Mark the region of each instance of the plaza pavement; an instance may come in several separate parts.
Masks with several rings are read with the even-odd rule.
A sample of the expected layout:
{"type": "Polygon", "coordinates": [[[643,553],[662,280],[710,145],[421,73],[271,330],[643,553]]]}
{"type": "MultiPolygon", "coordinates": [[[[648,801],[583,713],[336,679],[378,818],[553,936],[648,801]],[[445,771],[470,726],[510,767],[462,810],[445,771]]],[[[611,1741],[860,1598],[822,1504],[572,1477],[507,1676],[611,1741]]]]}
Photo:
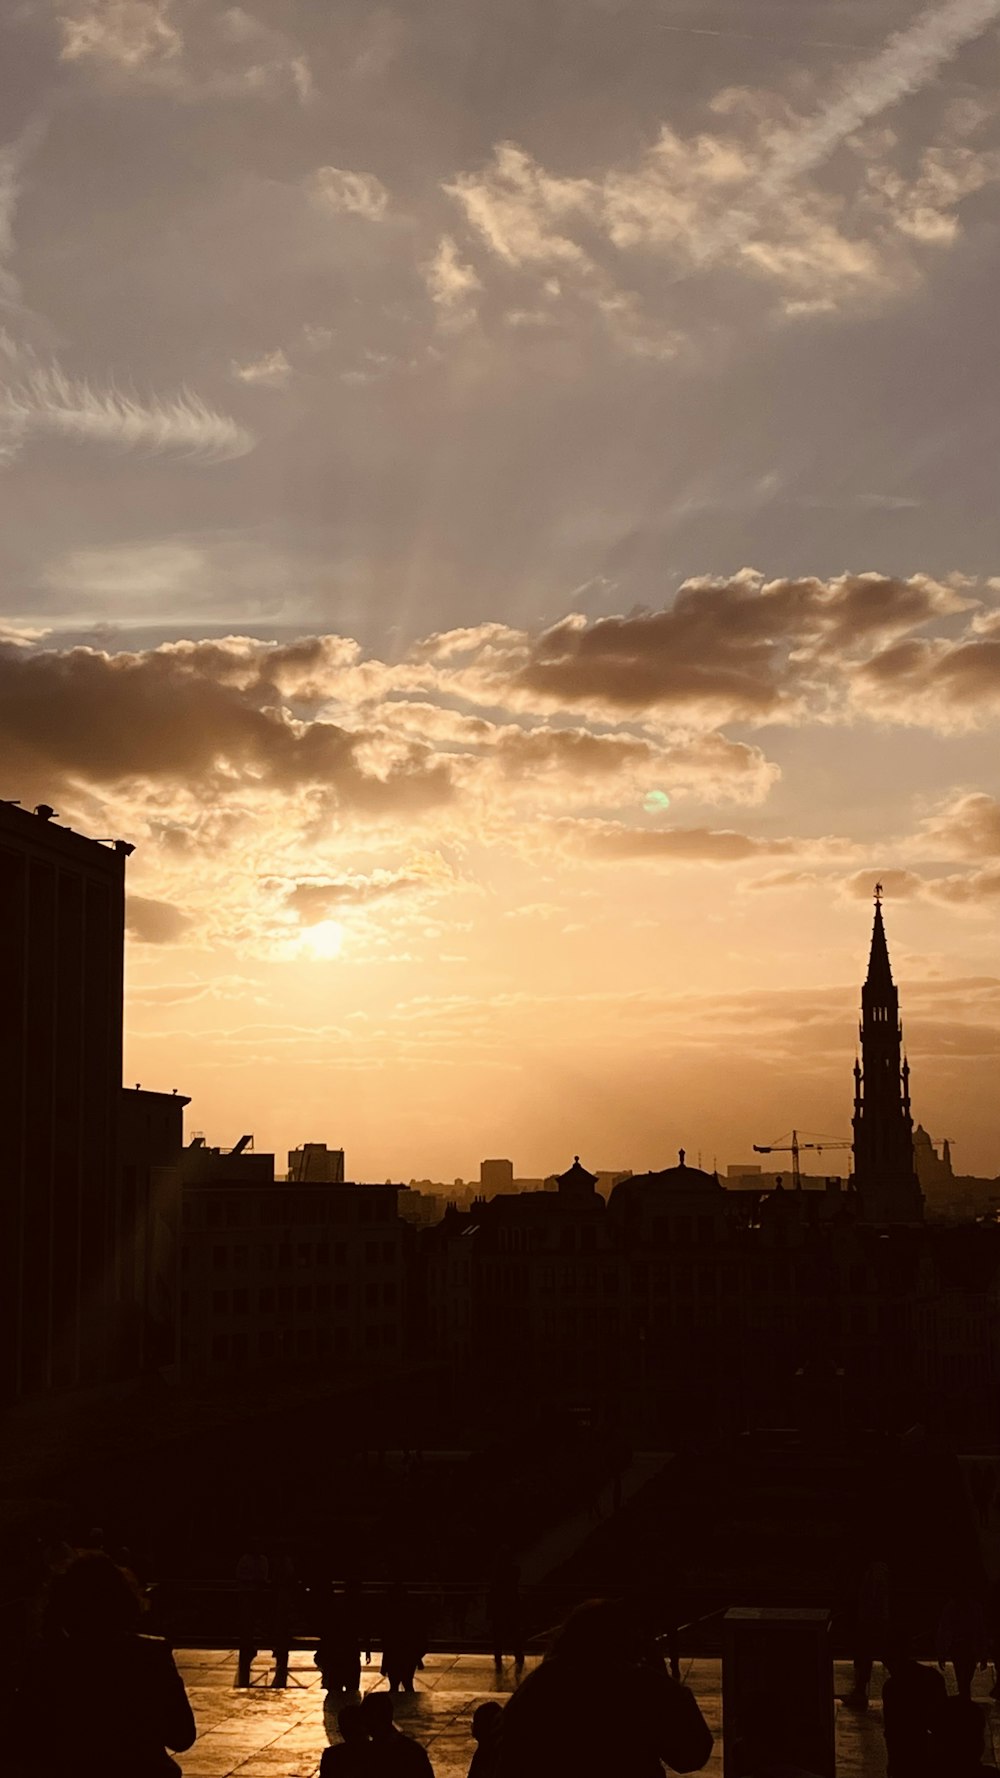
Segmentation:
{"type": "MultiPolygon", "coordinates": [[[[176,1658],[190,1695],[200,1733],[193,1749],[179,1757],[185,1778],[315,1778],[324,1746],[338,1739],[333,1711],[325,1713],[318,1675],[307,1652],[293,1654],[290,1687],[280,1692],[269,1688],[274,1666],[263,1655],[254,1665],[254,1684],[249,1690],[235,1689],[236,1657],[235,1650],[177,1650],[176,1658]]],[[[472,1711],[484,1698],[502,1698],[515,1688],[513,1664],[507,1661],[500,1675],[484,1654],[429,1654],[414,1696],[398,1699],[396,1718],[399,1727],[427,1746],[436,1778],[465,1778],[474,1747],[468,1731],[472,1711]]],[[[879,1698],[880,1669],[876,1668],[872,1707],[863,1715],[837,1706],[837,1778],[882,1778],[885,1766],[879,1698]]],[[[706,1771],[710,1778],[721,1778],[721,1663],[716,1659],[694,1659],[685,1664],[684,1678],[694,1692],[717,1741],[706,1771]]],[[[849,1664],[835,1664],[835,1691],[848,1692],[852,1676],[849,1664]]],[[[377,1662],[362,1672],[363,1691],[381,1686],[377,1662]]],[[[991,1705],[989,1716],[995,1747],[1000,1748],[1000,1708],[991,1705]]],[[[978,1674],[975,1693],[986,1703],[991,1676],[978,1674]]]]}

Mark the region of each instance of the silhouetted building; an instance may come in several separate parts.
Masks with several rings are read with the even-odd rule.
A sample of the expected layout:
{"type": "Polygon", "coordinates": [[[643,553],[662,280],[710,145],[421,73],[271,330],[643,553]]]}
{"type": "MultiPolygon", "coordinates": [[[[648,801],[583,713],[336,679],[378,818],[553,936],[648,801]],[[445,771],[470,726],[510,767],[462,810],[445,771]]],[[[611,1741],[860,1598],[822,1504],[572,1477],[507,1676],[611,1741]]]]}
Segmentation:
{"type": "Polygon", "coordinates": [[[865,1220],[880,1223],[911,1223],[923,1220],[923,1200],[915,1170],[909,1087],[909,1064],[901,1050],[902,1038],[897,991],[892,978],[883,921],[879,887],[877,891],[868,974],[862,990],[861,1057],[855,1062],[854,1147],[854,1176],[865,1220]]]}
{"type": "Polygon", "coordinates": [[[281,1370],[316,1367],[352,1375],[377,1374],[401,1364],[404,1304],[403,1227],[396,1210],[400,1186],[317,1180],[275,1180],[273,1156],[208,1148],[202,1140],[185,1149],[181,1275],[181,1363],[190,1377],[218,1377],[273,1366],[281,1370]]]}
{"type": "Polygon", "coordinates": [[[514,1190],[514,1175],[513,1162],[508,1159],[487,1159],[480,1162],[480,1190],[485,1196],[514,1190]]]}
{"type": "Polygon", "coordinates": [[[103,1380],[113,1363],[115,1310],[118,1282],[114,1243],[121,1215],[116,1201],[118,1104],[121,1091],[125,858],[132,847],[95,841],[55,824],[54,812],[43,805],[33,814],[7,803],[0,804],[0,1118],[4,1150],[0,1173],[0,1398],[103,1380]]]}
{"type": "Polygon", "coordinates": [[[328,1183],[343,1183],[345,1176],[345,1154],[343,1149],[329,1149],[325,1143],[306,1143],[288,1153],[288,1180],[328,1183]]]}
{"type": "Polygon", "coordinates": [[[919,1123],[913,1133],[913,1147],[914,1161],[918,1182],[925,1194],[938,1190],[946,1194],[954,1179],[949,1140],[945,1139],[940,1156],[931,1137],[919,1123]]]}
{"type": "Polygon", "coordinates": [[[125,1307],[119,1335],[129,1344],[132,1368],[172,1369],[177,1363],[181,1248],[181,1160],[183,1149],[183,1113],[190,1099],[177,1093],[166,1094],[139,1089],[121,1089],[119,1124],[119,1184],[115,1246],[119,1299],[125,1307]]]}

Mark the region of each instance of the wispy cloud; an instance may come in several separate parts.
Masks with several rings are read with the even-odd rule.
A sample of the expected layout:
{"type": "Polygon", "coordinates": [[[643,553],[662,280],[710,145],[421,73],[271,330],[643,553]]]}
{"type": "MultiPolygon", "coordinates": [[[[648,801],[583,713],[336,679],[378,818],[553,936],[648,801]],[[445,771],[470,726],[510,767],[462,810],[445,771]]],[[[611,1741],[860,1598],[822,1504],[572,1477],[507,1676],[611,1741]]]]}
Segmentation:
{"type": "Polygon", "coordinates": [[[260,358],[243,364],[233,361],[232,374],[235,379],[246,384],[279,387],[286,384],[292,374],[292,366],[283,349],[279,347],[271,352],[262,354],[260,358]]]}
{"type": "Polygon", "coordinates": [[[252,434],[230,416],[218,413],[186,387],[173,396],[145,398],[68,376],[56,362],[41,364],[32,356],[8,347],[6,355],[16,374],[0,384],[0,455],[15,456],[33,433],[44,433],[158,455],[175,454],[206,462],[223,461],[246,455],[256,443],[252,434]]]}
{"type": "Polygon", "coordinates": [[[388,208],[389,194],[382,182],[373,174],[345,169],[327,165],[315,169],[306,182],[311,195],[325,207],[336,213],[355,215],[370,221],[381,221],[388,208]]]}
{"type": "Polygon", "coordinates": [[[975,39],[1000,16],[1000,0],[949,0],[949,4],[927,8],[913,23],[891,36],[874,58],[852,69],[834,98],[800,128],[792,131],[772,156],[754,190],[754,210],[735,210],[721,227],[703,239],[699,258],[710,259],[744,242],[755,231],[757,210],[778,201],[800,178],[818,168],[854,131],[928,84],[965,44],[975,39]]]}

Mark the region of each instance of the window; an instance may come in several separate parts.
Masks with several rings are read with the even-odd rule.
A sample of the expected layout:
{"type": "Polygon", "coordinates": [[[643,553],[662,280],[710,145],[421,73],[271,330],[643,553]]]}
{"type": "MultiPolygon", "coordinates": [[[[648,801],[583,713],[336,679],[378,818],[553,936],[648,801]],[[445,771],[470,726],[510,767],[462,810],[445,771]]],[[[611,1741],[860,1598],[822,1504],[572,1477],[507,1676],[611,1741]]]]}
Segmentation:
{"type": "Polygon", "coordinates": [[[325,1310],[329,1309],[331,1300],[331,1289],[328,1283],[317,1285],[315,1293],[315,1302],[317,1310],[325,1310]]]}
{"type": "Polygon", "coordinates": [[[267,1287],[260,1290],[258,1294],[258,1299],[259,1311],[262,1313],[273,1313],[275,1306],[275,1292],[273,1287],[267,1287]]]}
{"type": "Polygon", "coordinates": [[[369,1325],[365,1331],[365,1345],[369,1348],[374,1348],[378,1342],[378,1330],[375,1326],[369,1325]]]}
{"type": "Polygon", "coordinates": [[[222,1226],[223,1214],[223,1209],[222,1205],[217,1203],[210,1203],[207,1210],[206,1222],[208,1227],[217,1228],[222,1226]]]}
{"type": "Polygon", "coordinates": [[[312,1287],[308,1285],[299,1285],[296,1292],[297,1308],[300,1310],[311,1310],[312,1306],[312,1287]]]}
{"type": "Polygon", "coordinates": [[[274,1252],[273,1247],[269,1244],[264,1244],[258,1250],[258,1260],[260,1269],[268,1271],[272,1270],[274,1265],[274,1252]]]}
{"type": "Polygon", "coordinates": [[[306,1267],[310,1264],[312,1257],[312,1247],[311,1243],[301,1242],[297,1244],[297,1264],[300,1269],[306,1267]]]}
{"type": "Polygon", "coordinates": [[[365,1260],[366,1264],[371,1265],[377,1263],[379,1255],[379,1248],[377,1242],[370,1241],[365,1243],[365,1260]]]}
{"type": "Polygon", "coordinates": [[[383,1301],[386,1306],[395,1306],[397,1299],[397,1285],[393,1282],[387,1282],[383,1288],[383,1301]]]}
{"type": "Polygon", "coordinates": [[[382,1254],[383,1260],[391,1262],[395,1257],[395,1243],[390,1240],[382,1242],[382,1254]]]}
{"type": "Polygon", "coordinates": [[[238,1226],[241,1220],[239,1200],[232,1200],[227,1203],[225,1219],[227,1227],[233,1227],[238,1226]]]}
{"type": "Polygon", "coordinates": [[[346,1244],[342,1242],[338,1242],[334,1244],[333,1255],[335,1265],[344,1265],[346,1262],[346,1244]]]}
{"type": "Polygon", "coordinates": [[[276,1338],[273,1330],[268,1329],[260,1332],[258,1340],[258,1349],[261,1357],[269,1358],[274,1356],[276,1348],[276,1338]]]}
{"type": "Polygon", "coordinates": [[[229,1340],[226,1334],[216,1333],[212,1339],[212,1359],[223,1360],[229,1357],[229,1340]]]}
{"type": "Polygon", "coordinates": [[[278,1292],[278,1308],[280,1313],[284,1315],[290,1314],[292,1309],[292,1289],[288,1285],[279,1287],[278,1292]]]}
{"type": "Polygon", "coordinates": [[[378,1300],[378,1287],[376,1283],[371,1282],[366,1285],[365,1290],[365,1298],[366,1306],[374,1306],[378,1300]]]}
{"type": "Polygon", "coordinates": [[[248,1266],[248,1248],[246,1244],[237,1244],[234,1249],[233,1254],[233,1262],[235,1270],[245,1271],[248,1266]]]}
{"type": "Polygon", "coordinates": [[[246,1287],[238,1287],[233,1292],[233,1313],[239,1315],[246,1315],[249,1311],[249,1292],[246,1287]]]}
{"type": "Polygon", "coordinates": [[[229,1305],[229,1295],[228,1290],[220,1290],[213,1291],[212,1301],[213,1313],[218,1314],[223,1314],[228,1313],[229,1305]]]}
{"type": "Polygon", "coordinates": [[[228,1269],[229,1254],[228,1250],[225,1246],[215,1245],[212,1250],[212,1267],[213,1271],[222,1271],[228,1269]]]}
{"type": "Polygon", "coordinates": [[[292,1252],[290,1244],[286,1243],[281,1243],[278,1248],[278,1269],[286,1270],[291,1267],[292,1259],[292,1252]]]}
{"type": "Polygon", "coordinates": [[[335,1301],[338,1306],[345,1305],[348,1301],[348,1285],[344,1282],[338,1282],[335,1287],[335,1301]]]}
{"type": "Polygon", "coordinates": [[[325,1267],[329,1265],[330,1255],[330,1247],[328,1241],[322,1241],[316,1244],[315,1252],[316,1264],[321,1267],[325,1267]]]}

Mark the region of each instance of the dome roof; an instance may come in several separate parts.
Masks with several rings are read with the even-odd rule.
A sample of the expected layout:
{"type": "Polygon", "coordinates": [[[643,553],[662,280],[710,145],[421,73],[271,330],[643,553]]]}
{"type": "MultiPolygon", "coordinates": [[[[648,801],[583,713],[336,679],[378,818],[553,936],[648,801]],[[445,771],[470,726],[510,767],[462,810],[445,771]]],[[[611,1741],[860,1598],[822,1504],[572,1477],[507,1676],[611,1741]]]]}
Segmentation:
{"type": "Polygon", "coordinates": [[[699,1168],[686,1166],[684,1149],[679,1150],[679,1163],[671,1167],[638,1175],[620,1182],[615,1189],[616,1193],[626,1188],[641,1187],[652,1187],[658,1192],[666,1191],[678,1193],[705,1192],[719,1193],[725,1191],[716,1174],[710,1174],[699,1168]]]}

